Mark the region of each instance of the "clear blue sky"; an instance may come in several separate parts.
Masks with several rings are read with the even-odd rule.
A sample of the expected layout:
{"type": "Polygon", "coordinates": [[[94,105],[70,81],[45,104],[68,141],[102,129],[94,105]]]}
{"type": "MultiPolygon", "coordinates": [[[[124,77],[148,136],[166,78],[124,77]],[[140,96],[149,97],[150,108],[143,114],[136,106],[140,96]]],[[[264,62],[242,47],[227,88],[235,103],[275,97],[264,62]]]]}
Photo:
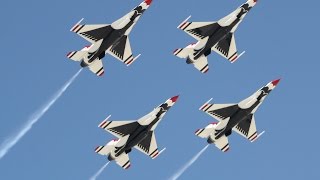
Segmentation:
{"type": "MultiPolygon", "coordinates": [[[[151,6],[139,21],[130,35],[133,52],[142,55],[135,63],[127,67],[109,55],[104,58],[105,74],[103,78],[98,78],[87,70],[83,71],[69,89],[33,128],[0,162],[0,179],[11,180],[21,179],[74,180],[89,179],[106,161],[106,157],[95,154],[94,149],[97,145],[103,145],[114,137],[96,126],[108,115],[112,113],[112,120],[134,120],[146,114],[156,106],[174,95],[180,94],[180,99],[166,115],[156,130],[158,146],[168,148],[158,159],[154,160],[135,150],[130,154],[132,166],[128,171],[124,171],[114,164],[108,166],[98,179],[167,179],[195,154],[206,145],[206,141],[195,136],[194,131],[215,120],[197,109],[212,96],[214,103],[236,103],[249,95],[273,79],[282,78],[279,84],[256,113],[256,121],[258,129],[267,131],[256,143],[251,143],[234,133],[229,140],[231,148],[228,153],[222,153],[212,145],[180,179],[203,179],[207,178],[232,179],[289,179],[293,180],[308,179],[319,179],[319,159],[320,146],[318,142],[320,121],[318,117],[319,85],[319,61],[318,57],[319,27],[316,13],[320,4],[318,1],[276,1],[260,0],[247,16],[236,32],[237,49],[247,51],[236,63],[232,64],[213,52],[209,57],[210,71],[204,75],[171,54],[175,48],[184,47],[195,40],[175,27],[188,16],[192,15],[192,21],[214,21],[228,14],[246,0],[225,1],[221,0],[182,1],[154,0],[151,6]]],[[[65,55],[72,50],[78,50],[89,43],[69,31],[72,25],[83,17],[86,24],[111,23],[139,4],[140,0],[109,1],[105,0],[87,1],[82,0],[56,1],[44,1],[36,0],[22,1],[12,0],[1,2],[1,69],[0,74],[1,84],[0,143],[22,126],[33,112],[46,102],[80,67],[77,63],[68,60],[65,55]]]]}

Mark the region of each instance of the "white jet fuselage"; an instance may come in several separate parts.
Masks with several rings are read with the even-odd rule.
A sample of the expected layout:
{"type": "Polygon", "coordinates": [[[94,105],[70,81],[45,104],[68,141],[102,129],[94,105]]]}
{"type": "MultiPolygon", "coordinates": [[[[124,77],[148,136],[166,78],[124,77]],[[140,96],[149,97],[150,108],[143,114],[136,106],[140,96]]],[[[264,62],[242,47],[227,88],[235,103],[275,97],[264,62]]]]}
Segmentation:
{"type": "Polygon", "coordinates": [[[203,34],[207,36],[205,39],[198,41],[197,45],[195,46],[193,54],[189,54],[189,63],[192,63],[203,55],[208,56],[211,52],[212,47],[213,47],[222,40],[227,37],[229,33],[233,33],[235,31],[246,15],[250,10],[256,3],[255,1],[251,0],[250,0],[238,8],[233,12],[224,18],[218,21],[219,28],[213,27],[213,29],[208,29],[206,34],[203,34]]]}
{"type": "MultiPolygon", "coordinates": [[[[243,100],[237,105],[234,105],[238,107],[236,111],[231,115],[229,120],[225,127],[222,131],[218,131],[210,135],[211,140],[214,141],[218,139],[222,136],[226,134],[227,136],[231,134],[233,128],[239,124],[242,121],[251,119],[253,114],[255,113],[258,108],[269,94],[275,87],[272,83],[270,83],[265,86],[253,94],[249,97],[243,100]]],[[[220,121],[217,125],[219,125],[220,121]]]]}
{"type": "Polygon", "coordinates": [[[119,42],[119,40],[124,36],[128,36],[131,31],[133,27],[146,9],[147,9],[149,5],[148,5],[144,2],[138,6],[130,12],[118,20],[112,23],[110,27],[105,32],[101,32],[99,33],[103,33],[102,37],[103,38],[98,41],[92,45],[88,52],[87,56],[84,57],[82,63],[81,61],[81,66],[84,67],[88,66],[94,62],[95,60],[99,60],[103,58],[105,55],[107,50],[111,48],[116,46],[119,42]]]}

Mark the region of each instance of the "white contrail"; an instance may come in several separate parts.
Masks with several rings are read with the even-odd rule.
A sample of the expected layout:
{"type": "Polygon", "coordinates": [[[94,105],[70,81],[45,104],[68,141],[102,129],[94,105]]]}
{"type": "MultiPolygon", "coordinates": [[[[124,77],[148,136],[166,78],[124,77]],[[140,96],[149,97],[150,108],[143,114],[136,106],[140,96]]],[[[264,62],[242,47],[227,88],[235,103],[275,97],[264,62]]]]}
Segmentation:
{"type": "Polygon", "coordinates": [[[109,160],[105,165],[98,170],[89,180],[96,180],[96,179],[103,171],[108,165],[110,162],[109,160]]]}
{"type": "Polygon", "coordinates": [[[33,114],[22,128],[15,134],[9,137],[1,144],[0,149],[0,160],[2,159],[15,144],[19,142],[19,141],[32,127],[50,108],[59,98],[63,94],[76,78],[80,73],[82,70],[81,68],[73,77],[64,84],[62,88],[58,90],[54,96],[43,106],[33,114]]]}
{"type": "Polygon", "coordinates": [[[209,144],[206,146],[199,152],[188,162],[180,169],[171,177],[170,176],[169,180],[176,180],[191,166],[202,154],[209,146],[209,144]]]}

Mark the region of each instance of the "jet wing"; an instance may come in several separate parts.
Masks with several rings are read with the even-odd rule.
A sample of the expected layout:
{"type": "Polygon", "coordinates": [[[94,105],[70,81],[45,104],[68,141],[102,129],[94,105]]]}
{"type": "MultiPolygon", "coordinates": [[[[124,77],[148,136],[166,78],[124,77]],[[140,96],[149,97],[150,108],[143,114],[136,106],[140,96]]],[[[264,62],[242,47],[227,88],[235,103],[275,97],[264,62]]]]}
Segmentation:
{"type": "Polygon", "coordinates": [[[208,61],[206,56],[203,55],[196,60],[195,61],[193,64],[195,68],[199,70],[201,73],[205,73],[208,72],[209,68],[208,61]]]}
{"type": "Polygon", "coordinates": [[[214,51],[231,62],[231,63],[235,62],[238,58],[239,57],[236,46],[234,34],[233,33],[229,33],[225,38],[221,40],[214,46],[213,46],[211,50],[214,51]]]}
{"type": "Polygon", "coordinates": [[[139,123],[135,121],[109,121],[105,120],[99,124],[99,127],[104,129],[109,132],[115,136],[119,138],[121,138],[133,132],[139,125],[139,123]]]}
{"type": "Polygon", "coordinates": [[[251,115],[248,119],[241,121],[238,125],[233,128],[233,130],[242,136],[246,138],[252,142],[258,137],[255,121],[254,115],[252,113],[251,115]]]}
{"type": "Polygon", "coordinates": [[[147,137],[135,146],[135,148],[154,159],[159,155],[159,153],[156,140],[154,131],[150,131],[147,137]]]}
{"type": "Polygon", "coordinates": [[[108,53],[117,59],[124,63],[128,66],[134,62],[138,57],[134,58],[132,52],[128,36],[123,36],[116,44],[111,47],[111,49],[107,50],[107,54],[108,53]]]}
{"type": "Polygon", "coordinates": [[[202,40],[203,39],[207,36],[211,34],[208,33],[214,31],[222,27],[216,22],[187,22],[187,21],[190,17],[188,18],[177,27],[180,29],[181,29],[194,38],[198,40],[202,40]]]}
{"type": "Polygon", "coordinates": [[[205,103],[199,110],[203,111],[219,121],[225,120],[225,119],[229,117],[233,114],[238,110],[238,105],[236,104],[213,104],[205,103]]]}
{"type": "Polygon", "coordinates": [[[89,67],[88,67],[90,71],[91,71],[97,75],[98,76],[102,76],[104,74],[104,70],[102,62],[100,59],[95,60],[89,67]]]}
{"type": "Polygon", "coordinates": [[[124,169],[128,169],[129,168],[131,164],[130,165],[130,160],[128,154],[124,153],[122,153],[119,157],[115,159],[115,162],[124,169]]]}
{"type": "Polygon", "coordinates": [[[101,39],[103,39],[105,35],[110,33],[113,29],[109,24],[105,24],[89,25],[85,25],[87,24],[82,25],[80,24],[82,20],[80,20],[77,24],[72,27],[70,31],[77,33],[77,34],[91,43],[94,43],[101,39]]]}

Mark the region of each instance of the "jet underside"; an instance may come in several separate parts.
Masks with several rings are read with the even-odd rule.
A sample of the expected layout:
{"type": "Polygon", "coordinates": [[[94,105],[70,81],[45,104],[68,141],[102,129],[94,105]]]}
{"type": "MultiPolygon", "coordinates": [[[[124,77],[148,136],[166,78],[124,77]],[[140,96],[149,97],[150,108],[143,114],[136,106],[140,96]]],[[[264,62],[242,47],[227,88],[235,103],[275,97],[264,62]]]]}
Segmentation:
{"type": "Polygon", "coordinates": [[[241,20],[242,19],[237,18],[235,21],[228,26],[223,27],[217,24],[218,27],[214,27],[210,30],[209,31],[210,33],[209,38],[204,48],[198,52],[195,52],[194,57],[195,60],[202,56],[203,55],[208,56],[211,52],[211,48],[227,36],[231,31],[241,20]],[[210,32],[211,31],[213,32],[210,32]]]}
{"type": "MultiPolygon", "coordinates": [[[[251,121],[252,117],[252,112],[257,106],[261,104],[261,102],[260,101],[256,101],[250,108],[246,109],[241,109],[239,106],[238,109],[230,118],[226,127],[226,128],[221,131],[216,132],[216,138],[214,139],[217,139],[224,135],[230,135],[232,131],[233,130],[231,129],[240,123],[245,120],[251,121]]],[[[261,99],[264,96],[268,94],[262,90],[262,91],[260,95],[257,99],[261,99]]]]}
{"type": "Polygon", "coordinates": [[[155,116],[155,117],[151,122],[149,125],[140,125],[137,121],[136,123],[136,127],[129,136],[127,143],[122,147],[121,147],[115,152],[117,157],[118,156],[120,155],[124,152],[128,153],[129,151],[130,153],[131,149],[139,143],[141,143],[145,138],[150,137],[152,137],[148,135],[153,132],[151,131],[152,127],[158,123],[161,119],[162,116],[168,111],[170,107],[169,108],[168,104],[164,103],[159,106],[160,110],[159,111],[155,116]]]}
{"type": "MultiPolygon", "coordinates": [[[[119,29],[113,29],[110,25],[107,30],[104,30],[107,32],[104,32],[105,36],[103,39],[101,44],[99,48],[96,52],[89,53],[88,60],[89,63],[93,62],[94,60],[98,58],[101,59],[104,57],[105,53],[105,51],[111,47],[117,45],[118,42],[119,44],[119,40],[125,35],[126,30],[130,28],[134,23],[135,22],[131,21],[123,28],[118,30],[119,29]]],[[[98,28],[97,30],[93,30],[92,34],[93,33],[100,33],[98,28]],[[95,32],[96,31],[98,32],[95,32]]]]}

